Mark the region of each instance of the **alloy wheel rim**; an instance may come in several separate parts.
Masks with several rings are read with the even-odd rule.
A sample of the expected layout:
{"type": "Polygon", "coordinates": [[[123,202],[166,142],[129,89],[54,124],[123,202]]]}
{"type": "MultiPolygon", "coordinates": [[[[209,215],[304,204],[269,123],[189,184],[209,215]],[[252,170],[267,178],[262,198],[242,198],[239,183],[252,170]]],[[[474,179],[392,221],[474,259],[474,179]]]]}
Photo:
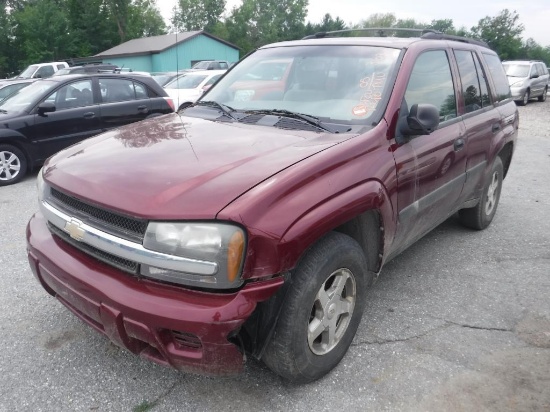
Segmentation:
{"type": "Polygon", "coordinates": [[[499,179],[498,172],[494,172],[492,178],[492,179],[487,191],[485,206],[485,211],[486,215],[490,215],[493,211],[497,201],[499,184],[499,179]]]}
{"type": "Polygon", "coordinates": [[[316,295],[309,319],[307,337],[310,350],[317,355],[323,355],[329,352],[336,347],[344,335],[349,325],[354,308],[357,296],[356,284],[355,279],[351,271],[345,268],[341,268],[333,272],[321,286],[316,295]]]}
{"type": "Polygon", "coordinates": [[[13,153],[8,151],[2,151],[0,154],[0,180],[4,181],[8,181],[14,179],[20,172],[21,166],[21,162],[19,158],[13,153]]]}

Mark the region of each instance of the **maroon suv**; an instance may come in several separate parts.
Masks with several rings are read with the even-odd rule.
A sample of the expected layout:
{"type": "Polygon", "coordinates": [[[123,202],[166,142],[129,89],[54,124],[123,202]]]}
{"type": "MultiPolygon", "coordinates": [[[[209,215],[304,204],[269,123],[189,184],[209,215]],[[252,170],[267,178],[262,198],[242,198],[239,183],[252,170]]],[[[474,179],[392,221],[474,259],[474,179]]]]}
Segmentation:
{"type": "Polygon", "coordinates": [[[489,226],[495,214],[503,181],[509,167],[517,138],[518,114],[498,55],[479,42],[428,32],[419,38],[316,38],[264,46],[231,69],[200,101],[180,114],[171,114],[117,129],[84,141],[48,159],[38,177],[41,210],[31,218],[27,229],[29,265],[44,288],[84,321],[118,345],[155,362],[198,373],[227,374],[241,371],[246,355],[261,359],[275,372],[295,383],[318,379],[339,363],[353,340],[364,309],[366,292],[381,271],[382,265],[456,212],[464,224],[477,230],[489,226]]]}

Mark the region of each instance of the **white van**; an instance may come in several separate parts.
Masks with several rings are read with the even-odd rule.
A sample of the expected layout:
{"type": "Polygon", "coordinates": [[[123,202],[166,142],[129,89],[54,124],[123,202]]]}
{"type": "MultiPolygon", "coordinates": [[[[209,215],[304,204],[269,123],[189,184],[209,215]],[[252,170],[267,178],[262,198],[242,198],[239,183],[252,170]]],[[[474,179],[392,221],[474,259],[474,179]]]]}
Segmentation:
{"type": "Polygon", "coordinates": [[[48,63],[44,63],[34,64],[30,65],[17,76],[14,78],[19,79],[42,78],[50,77],[59,70],[64,68],[68,68],[70,66],[65,62],[52,62],[48,63]]]}

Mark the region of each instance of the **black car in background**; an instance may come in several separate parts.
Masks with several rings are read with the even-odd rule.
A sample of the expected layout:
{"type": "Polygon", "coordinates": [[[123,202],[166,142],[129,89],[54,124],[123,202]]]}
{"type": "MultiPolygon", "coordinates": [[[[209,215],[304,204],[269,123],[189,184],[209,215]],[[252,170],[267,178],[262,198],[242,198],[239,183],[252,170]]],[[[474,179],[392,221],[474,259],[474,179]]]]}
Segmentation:
{"type": "Polygon", "coordinates": [[[0,103],[0,186],[16,183],[22,179],[27,172],[40,165],[50,156],[58,151],[84,139],[113,128],[174,111],[174,104],[162,88],[151,77],[127,74],[106,73],[104,74],[74,75],[58,76],[34,82],[31,86],[22,89],[0,103]]]}

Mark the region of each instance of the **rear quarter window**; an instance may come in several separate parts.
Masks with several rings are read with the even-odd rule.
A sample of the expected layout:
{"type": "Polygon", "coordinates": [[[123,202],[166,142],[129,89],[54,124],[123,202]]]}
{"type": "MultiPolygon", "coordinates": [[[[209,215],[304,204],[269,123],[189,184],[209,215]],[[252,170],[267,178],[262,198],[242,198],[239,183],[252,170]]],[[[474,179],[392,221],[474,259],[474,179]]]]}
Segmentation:
{"type": "Polygon", "coordinates": [[[500,60],[497,55],[486,53],[482,53],[492,78],[495,89],[496,96],[498,101],[502,101],[507,99],[511,97],[511,94],[509,85],[504,69],[500,60]]]}

